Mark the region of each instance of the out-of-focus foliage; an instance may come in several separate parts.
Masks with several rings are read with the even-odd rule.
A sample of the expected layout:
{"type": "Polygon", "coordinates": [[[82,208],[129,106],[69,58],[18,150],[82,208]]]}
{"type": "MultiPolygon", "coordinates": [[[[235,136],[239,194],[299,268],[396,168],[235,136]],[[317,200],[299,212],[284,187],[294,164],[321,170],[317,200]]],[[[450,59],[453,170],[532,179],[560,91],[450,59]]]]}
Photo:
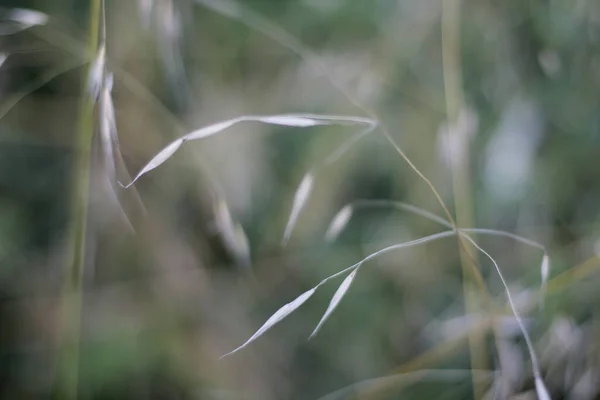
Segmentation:
{"type": "MultiPolygon", "coordinates": [[[[388,245],[425,236],[446,229],[416,215],[385,207],[358,208],[333,244],[323,239],[331,220],[342,207],[359,199],[400,200],[443,215],[435,195],[378,130],[364,137],[336,162],[319,169],[287,246],[280,245],[299,182],[360,129],[351,125],[298,127],[247,122],[200,141],[186,142],[179,152],[127,190],[117,187],[116,203],[104,183],[99,123],[95,127],[87,224],[80,339],[78,399],[313,399],[332,393],[332,398],[474,398],[482,388],[489,398],[535,398],[530,359],[493,266],[483,257],[476,258],[494,306],[487,308],[483,292],[477,290],[475,310],[465,305],[464,277],[457,240],[448,239],[390,253],[365,264],[337,308],[313,339],[308,340],[343,277],[322,287],[302,307],[249,346],[222,360],[218,358],[242,344],[278,309],[329,276],[388,245]],[[251,265],[236,252],[247,243],[251,265]],[[466,339],[481,331],[483,347],[466,339]],[[483,369],[475,370],[475,358],[483,359],[483,369]]],[[[593,399],[600,395],[600,259],[600,1],[461,0],[458,24],[462,105],[460,121],[448,130],[444,62],[444,2],[458,0],[242,0],[235,2],[214,0],[106,0],[106,65],[114,74],[113,97],[122,163],[118,177],[125,183],[169,142],[201,127],[240,116],[310,113],[367,117],[361,107],[371,109],[416,166],[430,179],[451,209],[468,207],[475,227],[506,230],[544,244],[552,264],[543,309],[537,305],[542,253],[508,238],[479,235],[476,239],[498,262],[526,320],[552,398],[593,399]],[[457,171],[453,157],[466,164],[466,193],[453,191],[457,171]]],[[[26,8],[48,14],[48,22],[0,38],[0,145],[0,392],[7,399],[51,399],[57,388],[63,318],[61,304],[69,256],[68,235],[78,114],[86,80],[88,0],[2,0],[3,9],[26,8]]]]}

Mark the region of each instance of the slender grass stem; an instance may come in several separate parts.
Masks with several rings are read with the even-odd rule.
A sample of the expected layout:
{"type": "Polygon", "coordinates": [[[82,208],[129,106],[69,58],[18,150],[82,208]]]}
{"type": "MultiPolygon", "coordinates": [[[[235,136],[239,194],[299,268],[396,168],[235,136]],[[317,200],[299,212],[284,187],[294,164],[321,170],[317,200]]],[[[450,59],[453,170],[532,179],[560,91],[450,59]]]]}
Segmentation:
{"type": "MultiPolygon", "coordinates": [[[[56,389],[59,398],[74,399],[78,398],[80,330],[83,293],[83,276],[86,257],[88,198],[90,184],[91,154],[91,146],[94,129],[94,106],[95,100],[87,85],[90,65],[82,78],[82,94],[79,110],[75,153],[74,178],[70,206],[71,215],[69,231],[69,250],[70,256],[63,294],[62,315],[63,320],[59,372],[59,378],[56,389]]],[[[87,44],[87,53],[92,54],[96,52],[98,45],[102,0],[90,0],[89,26],[87,44]]]]}
{"type": "MultiPolygon", "coordinates": [[[[463,151],[450,154],[457,226],[473,226],[473,217],[469,168],[469,147],[464,137],[465,133],[457,131],[459,114],[464,107],[464,97],[462,89],[462,71],[460,57],[460,24],[461,0],[443,0],[442,5],[442,44],[443,76],[445,91],[448,142],[453,144],[457,142],[463,151]]],[[[477,263],[477,256],[469,253],[464,243],[461,234],[458,238],[463,275],[463,291],[466,312],[470,314],[478,312],[480,308],[478,296],[468,267],[471,262],[477,263]]],[[[469,341],[471,365],[473,369],[484,370],[489,368],[485,343],[485,336],[475,332],[469,335],[469,341]]],[[[485,393],[485,386],[473,376],[473,395],[475,399],[481,399],[485,393]]]]}

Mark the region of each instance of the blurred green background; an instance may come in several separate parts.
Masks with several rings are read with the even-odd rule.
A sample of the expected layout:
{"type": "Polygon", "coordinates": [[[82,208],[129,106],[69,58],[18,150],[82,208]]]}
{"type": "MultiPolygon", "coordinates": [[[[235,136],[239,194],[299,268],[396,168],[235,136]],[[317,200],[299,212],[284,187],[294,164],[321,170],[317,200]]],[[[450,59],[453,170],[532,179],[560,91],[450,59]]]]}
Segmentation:
{"type": "MultiPolygon", "coordinates": [[[[327,283],[301,308],[249,346],[222,361],[218,358],[243,343],[278,309],[325,278],[385,246],[422,237],[445,229],[426,219],[388,207],[357,209],[339,239],[329,244],[322,238],[332,218],[345,205],[363,198],[405,201],[443,216],[443,211],[427,184],[409,166],[379,129],[359,141],[338,161],[316,173],[312,192],[286,247],[281,240],[299,182],[360,129],[355,126],[288,127],[245,122],[204,140],[188,142],[170,159],[127,190],[104,182],[98,120],[95,112],[84,255],[75,399],[316,399],[320,398],[409,399],[535,398],[530,356],[507,306],[504,290],[491,262],[476,257],[492,304],[462,268],[457,240],[447,239],[389,253],[364,265],[340,306],[315,338],[308,340],[340,281],[327,283]],[[219,231],[214,204],[222,200],[247,237],[251,261],[248,267],[219,231]]],[[[203,126],[242,115],[296,113],[361,116],[370,109],[415,165],[432,182],[461,225],[505,230],[544,244],[552,265],[543,308],[538,307],[542,252],[506,238],[479,235],[478,241],[498,262],[526,320],[552,398],[600,399],[600,218],[600,2],[540,0],[372,0],[106,0],[106,50],[109,70],[114,73],[113,97],[122,163],[118,179],[134,176],[159,150],[176,138],[203,126]]],[[[63,398],[61,371],[64,359],[65,289],[72,249],[69,243],[79,114],[85,98],[87,66],[93,55],[86,54],[91,0],[0,0],[4,28],[11,8],[35,9],[50,16],[46,24],[0,37],[0,53],[7,55],[0,68],[0,395],[7,399],[63,398]]]]}

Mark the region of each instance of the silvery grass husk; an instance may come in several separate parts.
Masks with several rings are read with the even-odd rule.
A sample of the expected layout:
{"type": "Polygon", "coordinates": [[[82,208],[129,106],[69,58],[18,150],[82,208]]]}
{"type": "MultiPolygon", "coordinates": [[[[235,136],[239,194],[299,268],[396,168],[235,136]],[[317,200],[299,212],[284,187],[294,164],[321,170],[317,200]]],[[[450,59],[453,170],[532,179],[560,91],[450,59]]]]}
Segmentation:
{"type": "Polygon", "coordinates": [[[44,13],[35,10],[19,8],[14,8],[6,9],[0,8],[0,36],[5,35],[12,35],[36,26],[45,25],[48,21],[48,15],[44,13]]]}
{"type": "Polygon", "coordinates": [[[183,42],[183,21],[181,8],[182,2],[177,2],[173,0],[160,2],[156,15],[157,19],[156,40],[168,83],[171,88],[171,95],[177,103],[178,107],[183,108],[187,106],[191,99],[189,91],[191,86],[189,82],[182,52],[183,42]]]}
{"type": "Polygon", "coordinates": [[[139,17],[143,28],[151,32],[163,67],[166,80],[171,90],[171,95],[179,108],[187,107],[191,100],[190,85],[183,55],[185,22],[190,22],[185,17],[190,15],[190,10],[186,9],[184,2],[172,0],[155,1],[151,0],[137,0],[139,17]]]}
{"type": "Polygon", "coordinates": [[[241,224],[234,221],[226,202],[221,199],[216,199],[213,204],[213,211],[215,219],[215,227],[221,238],[224,246],[228,252],[234,259],[237,265],[249,270],[251,266],[251,257],[249,243],[244,230],[241,224]]]}
{"type": "MultiPolygon", "coordinates": [[[[117,170],[119,166],[117,159],[119,154],[116,124],[110,91],[110,73],[104,78],[106,82],[101,91],[97,105],[98,133],[94,135],[93,148],[91,160],[92,166],[90,188],[90,222],[95,230],[108,227],[112,225],[117,226],[120,232],[136,232],[122,203],[121,197],[124,193],[117,182],[117,170]]],[[[140,211],[144,211],[143,203],[139,202],[138,207],[140,211]]]]}
{"type": "MultiPolygon", "coordinates": [[[[58,397],[68,399],[78,399],[79,363],[80,331],[83,291],[83,277],[86,261],[87,228],[91,162],[91,147],[94,128],[94,110],[96,98],[90,90],[89,79],[93,67],[93,63],[84,74],[82,94],[79,109],[74,169],[74,178],[70,206],[71,215],[68,234],[69,246],[69,259],[67,267],[62,299],[61,321],[62,326],[58,372],[58,376],[54,390],[58,397]]],[[[98,51],[102,0],[90,0],[89,25],[87,43],[87,50],[90,55],[98,51]]]]}

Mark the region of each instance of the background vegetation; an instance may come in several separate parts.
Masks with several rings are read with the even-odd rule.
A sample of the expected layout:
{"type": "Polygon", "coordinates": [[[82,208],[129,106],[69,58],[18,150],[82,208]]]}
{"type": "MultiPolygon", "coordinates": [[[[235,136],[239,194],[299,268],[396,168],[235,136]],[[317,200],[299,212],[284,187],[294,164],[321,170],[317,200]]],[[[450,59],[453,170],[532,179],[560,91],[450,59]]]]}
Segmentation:
{"type": "MultiPolygon", "coordinates": [[[[35,9],[49,15],[47,23],[0,38],[0,52],[7,56],[0,68],[0,394],[7,399],[79,398],[84,399],[310,399],[332,394],[332,398],[535,398],[529,357],[494,268],[483,256],[476,259],[492,302],[473,284],[454,238],[390,253],[365,265],[335,313],[315,338],[307,340],[337,287],[333,281],[321,289],[304,306],[251,345],[228,358],[218,359],[244,342],[276,310],[325,278],[383,247],[439,232],[441,227],[418,216],[385,207],[358,209],[335,244],[322,239],[330,220],[346,204],[363,198],[402,201],[444,215],[433,193],[378,129],[357,143],[340,160],[320,172],[287,246],[280,243],[301,178],[358,130],[351,126],[287,127],[245,122],[202,141],[186,143],[182,150],[127,190],[105,183],[97,109],[88,91],[88,67],[96,55],[90,31],[94,0],[0,0],[5,16],[13,8],[35,9]],[[222,200],[247,237],[251,263],[219,232],[218,205],[222,200]],[[69,290],[77,249],[82,248],[80,287],[69,290]],[[90,188],[82,199],[71,194],[87,171],[81,165],[90,167],[90,188]],[[81,132],[91,134],[91,156],[81,162],[81,132]]],[[[167,143],[202,126],[243,115],[309,113],[361,116],[370,108],[420,171],[432,181],[461,226],[502,229],[534,240],[546,246],[552,265],[543,308],[538,308],[541,252],[507,238],[480,236],[477,241],[498,261],[525,317],[552,398],[591,399],[600,397],[600,259],[600,179],[600,3],[596,1],[352,0],[152,0],[128,1],[106,0],[106,48],[108,68],[114,73],[113,98],[122,162],[117,176],[124,182],[134,175],[167,143]]]]}

